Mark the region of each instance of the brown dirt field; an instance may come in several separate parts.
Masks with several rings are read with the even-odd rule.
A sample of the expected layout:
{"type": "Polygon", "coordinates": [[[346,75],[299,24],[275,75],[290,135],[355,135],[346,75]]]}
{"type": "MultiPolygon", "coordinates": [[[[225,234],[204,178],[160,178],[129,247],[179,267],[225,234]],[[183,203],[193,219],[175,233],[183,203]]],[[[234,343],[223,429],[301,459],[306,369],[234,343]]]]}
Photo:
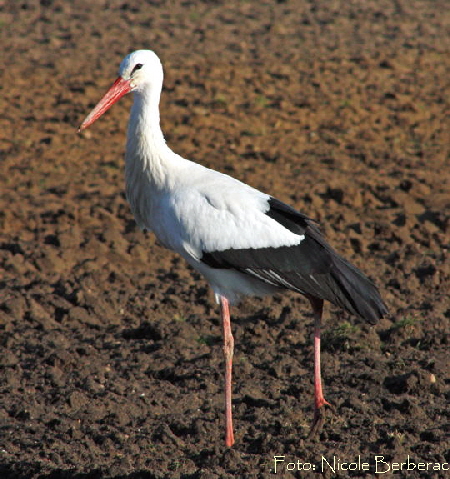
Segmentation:
{"type": "Polygon", "coordinates": [[[2,56],[0,114],[0,478],[78,479],[99,478],[374,477],[377,454],[393,468],[393,462],[433,463],[426,471],[398,471],[395,477],[448,478],[440,466],[450,463],[450,269],[449,265],[450,159],[450,11],[447,0],[377,0],[357,1],[317,0],[164,2],[60,0],[0,1],[2,56]],[[169,145],[181,155],[234,176],[289,203],[320,222],[331,244],[377,282],[392,314],[373,327],[329,307],[326,315],[323,352],[325,395],[335,407],[318,439],[306,439],[313,414],[312,317],[307,301],[296,294],[248,300],[232,310],[235,339],[234,402],[236,445],[229,451],[223,445],[223,369],[220,322],[211,292],[201,277],[135,225],[124,196],[123,153],[130,98],[124,99],[82,136],[76,133],[77,126],[114,80],[122,57],[136,48],[153,48],[163,60],[166,77],[161,106],[163,127],[169,145]],[[359,457],[371,467],[333,473],[321,459],[355,462],[359,457]],[[299,461],[316,469],[287,471],[286,464],[299,461]],[[274,455],[285,455],[285,462],[274,472],[274,455]]]}

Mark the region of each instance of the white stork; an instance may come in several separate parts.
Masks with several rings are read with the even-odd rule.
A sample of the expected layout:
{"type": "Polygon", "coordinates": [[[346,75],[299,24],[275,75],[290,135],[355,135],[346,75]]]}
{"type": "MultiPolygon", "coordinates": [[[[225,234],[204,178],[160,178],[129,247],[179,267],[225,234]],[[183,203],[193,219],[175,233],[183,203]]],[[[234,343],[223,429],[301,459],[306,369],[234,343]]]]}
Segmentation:
{"type": "Polygon", "coordinates": [[[151,50],[138,50],[125,57],[120,66],[119,77],[80,126],[80,131],[88,127],[125,94],[134,91],[134,100],[129,121],[125,160],[126,195],[137,223],[143,229],[152,231],[163,245],[178,253],[210,283],[219,304],[223,326],[224,350],[226,368],[225,379],[226,447],[234,445],[231,398],[231,384],[234,343],[230,325],[229,305],[237,302],[241,296],[262,295],[288,290],[296,291],[306,296],[312,305],[315,320],[314,353],[315,415],[310,435],[321,429],[324,419],[324,405],[330,404],[325,400],[322,390],[320,368],[320,329],[324,299],[372,323],[388,313],[376,287],[364,274],[334,251],[326,241],[313,221],[286,204],[231,177],[182,158],[167,146],[160,125],[159,104],[163,81],[163,69],[159,57],[151,50]]]}

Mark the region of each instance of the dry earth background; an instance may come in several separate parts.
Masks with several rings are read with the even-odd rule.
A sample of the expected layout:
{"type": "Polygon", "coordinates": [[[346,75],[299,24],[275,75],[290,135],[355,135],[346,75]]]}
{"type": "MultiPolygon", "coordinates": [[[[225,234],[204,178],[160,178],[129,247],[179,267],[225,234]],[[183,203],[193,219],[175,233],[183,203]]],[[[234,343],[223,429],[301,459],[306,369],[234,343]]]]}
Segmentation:
{"type": "MultiPolygon", "coordinates": [[[[339,473],[341,477],[374,477],[374,455],[384,455],[386,461],[450,462],[449,386],[450,270],[448,261],[450,194],[450,4],[443,0],[326,0],[165,2],[125,1],[0,1],[0,34],[2,49],[0,116],[1,142],[0,193],[0,477],[5,478],[164,478],[273,477],[273,455],[315,464],[316,472],[285,472],[284,477],[332,477],[331,470],[320,471],[320,456],[353,462],[358,456],[371,464],[370,472],[339,473]],[[83,135],[76,135],[77,126],[114,80],[121,57],[137,48],[153,48],[164,61],[166,77],[162,101],[162,124],[170,147],[186,157],[231,174],[292,204],[320,222],[331,243],[378,282],[392,315],[373,327],[329,309],[324,332],[323,370],[326,398],[336,406],[318,440],[306,440],[313,412],[311,316],[307,303],[297,295],[248,300],[232,312],[235,338],[234,407],[237,443],[230,451],[223,446],[223,419],[221,330],[212,295],[204,281],[180,260],[136,228],[123,194],[123,151],[130,98],[125,99],[83,135]]],[[[444,471],[400,472],[396,477],[444,478],[444,471]]]]}

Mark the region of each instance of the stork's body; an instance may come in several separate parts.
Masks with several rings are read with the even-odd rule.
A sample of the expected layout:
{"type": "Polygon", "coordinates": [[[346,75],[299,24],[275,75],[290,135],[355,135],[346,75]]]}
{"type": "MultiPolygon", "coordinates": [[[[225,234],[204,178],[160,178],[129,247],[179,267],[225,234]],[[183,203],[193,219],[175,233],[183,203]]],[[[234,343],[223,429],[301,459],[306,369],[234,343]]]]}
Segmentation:
{"type": "Polygon", "coordinates": [[[209,281],[220,305],[224,331],[224,349],[226,361],[226,444],[230,447],[234,443],[231,413],[231,369],[233,353],[233,339],[230,326],[229,305],[245,295],[262,295],[288,289],[302,293],[310,299],[315,315],[315,418],[313,431],[320,427],[322,406],[326,403],[322,392],[320,374],[320,323],[323,301],[327,300],[373,323],[387,312],[375,286],[358,270],[333,251],[312,221],[289,206],[231,177],[189,161],[174,153],[166,144],[160,128],[159,113],[159,102],[163,78],[162,66],[157,56],[149,50],[141,50],[128,55],[121,64],[119,78],[79,128],[85,129],[122,96],[130,91],[135,91],[135,100],[131,111],[126,152],[126,194],[137,223],[142,228],[152,231],[163,245],[181,255],[209,281]]]}

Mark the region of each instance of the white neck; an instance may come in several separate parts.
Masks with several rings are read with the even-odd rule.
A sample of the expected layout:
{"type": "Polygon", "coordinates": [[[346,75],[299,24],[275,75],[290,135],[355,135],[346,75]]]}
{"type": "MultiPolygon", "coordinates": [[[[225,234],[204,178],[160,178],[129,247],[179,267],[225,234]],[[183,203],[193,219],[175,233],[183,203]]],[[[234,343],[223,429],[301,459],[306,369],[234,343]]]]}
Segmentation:
{"type": "Polygon", "coordinates": [[[160,125],[159,103],[161,88],[153,87],[134,93],[134,101],[131,111],[128,129],[126,152],[126,181],[134,183],[139,180],[139,176],[146,176],[152,187],[157,189],[167,187],[173,175],[184,160],[173,152],[166,144],[160,125]]]}
{"type": "Polygon", "coordinates": [[[185,169],[190,168],[193,163],[174,153],[166,144],[160,125],[159,108],[160,88],[152,91],[148,89],[143,92],[136,92],[130,117],[126,150],[125,165],[126,195],[137,223],[142,228],[155,231],[158,225],[154,220],[158,217],[159,201],[170,191],[176,188],[176,183],[187,177],[185,169]]]}

